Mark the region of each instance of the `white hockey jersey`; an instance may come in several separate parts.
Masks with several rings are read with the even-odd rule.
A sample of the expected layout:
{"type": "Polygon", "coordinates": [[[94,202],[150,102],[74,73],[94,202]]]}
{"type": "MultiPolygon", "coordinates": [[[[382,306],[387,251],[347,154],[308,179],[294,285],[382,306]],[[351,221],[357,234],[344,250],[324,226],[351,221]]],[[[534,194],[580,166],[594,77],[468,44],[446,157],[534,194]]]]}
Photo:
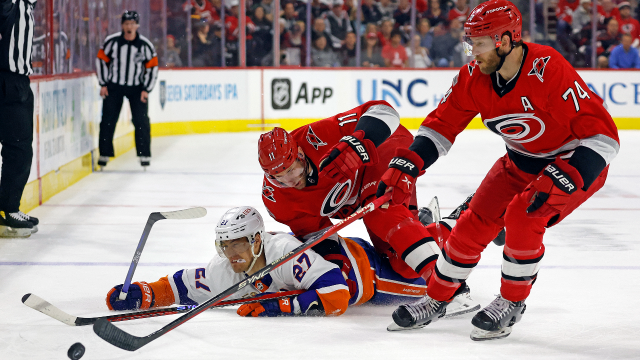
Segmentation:
{"type": "MultiPolygon", "coordinates": [[[[261,279],[231,295],[227,300],[252,297],[262,293],[271,293],[280,291],[301,290],[309,290],[299,295],[293,303],[293,311],[297,314],[305,313],[308,308],[315,302],[321,301],[326,314],[339,315],[345,311],[350,297],[349,290],[341,272],[336,265],[325,260],[312,250],[307,250],[296,258],[282,265],[261,279]]],[[[227,259],[221,257],[216,254],[206,267],[180,270],[172,276],[167,277],[177,304],[190,305],[202,303],[206,301],[246,278],[246,273],[235,273],[227,259]]],[[[268,264],[301,245],[300,241],[286,233],[265,233],[264,244],[264,253],[268,264]]]]}

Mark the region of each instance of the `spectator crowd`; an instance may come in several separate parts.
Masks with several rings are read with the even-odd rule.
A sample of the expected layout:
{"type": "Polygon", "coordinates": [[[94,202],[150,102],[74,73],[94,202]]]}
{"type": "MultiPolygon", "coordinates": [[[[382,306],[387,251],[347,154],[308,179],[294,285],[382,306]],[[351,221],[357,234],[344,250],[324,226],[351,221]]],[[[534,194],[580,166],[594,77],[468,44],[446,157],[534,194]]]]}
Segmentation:
{"type": "MultiPolygon", "coordinates": [[[[412,0],[280,0],[277,22],[279,30],[278,38],[274,37],[275,0],[148,0],[147,16],[142,17],[148,24],[140,30],[157,48],[161,67],[214,67],[239,65],[240,15],[246,25],[246,66],[274,66],[274,39],[279,40],[279,64],[289,66],[342,67],[383,67],[404,68],[459,67],[471,60],[465,53],[461,42],[464,24],[473,6],[483,0],[416,0],[416,9],[412,11],[412,0]],[[361,8],[360,21],[356,21],[358,1],[361,8]],[[245,14],[240,14],[240,1],[244,1],[245,14]],[[166,1],[166,23],[162,13],[166,1]],[[307,13],[308,1],[310,5],[309,20],[307,13]]],[[[640,0],[511,0],[523,14],[523,39],[553,46],[576,67],[623,68],[640,68],[638,49],[640,45],[640,0]],[[597,13],[595,28],[595,63],[592,57],[593,5],[597,13]],[[535,21],[536,36],[532,39],[529,33],[531,19],[535,21]],[[531,17],[530,8],[536,9],[531,17]]],[[[44,11],[37,11],[32,56],[35,74],[53,74],[93,70],[96,54],[106,35],[121,26],[104,10],[111,7],[100,6],[100,11],[78,6],[54,12],[52,27],[44,11]],[[52,42],[55,47],[53,52],[48,49],[52,42]],[[49,40],[50,29],[53,33],[53,41],[49,40]],[[95,25],[89,23],[97,15],[95,25]]],[[[111,0],[97,0],[103,5],[111,0]]]]}
{"type": "MultiPolygon", "coordinates": [[[[465,54],[461,43],[464,22],[471,11],[467,0],[417,0],[414,38],[411,40],[411,0],[362,0],[360,23],[356,22],[357,8],[353,0],[311,0],[311,19],[307,25],[307,2],[298,0],[282,0],[278,22],[280,33],[280,65],[305,66],[307,62],[307,46],[310,46],[310,66],[325,67],[392,67],[397,68],[459,67],[470,60],[465,54]],[[362,34],[360,41],[360,64],[356,63],[357,32],[362,34]],[[311,42],[307,45],[306,26],[311,26],[311,42]]],[[[186,65],[188,61],[185,11],[191,13],[192,22],[191,56],[192,66],[221,66],[223,57],[221,51],[224,42],[225,53],[224,58],[226,66],[238,66],[239,0],[224,0],[224,23],[222,19],[222,1],[216,0],[168,0],[169,19],[166,63],[168,67],[186,65]],[[223,26],[225,31],[225,42],[221,41],[223,26]]],[[[246,0],[246,66],[270,66],[274,65],[273,48],[274,0],[246,0]]]]}
{"type": "MultiPolygon", "coordinates": [[[[598,0],[597,4],[596,41],[596,67],[601,68],[626,69],[631,68],[640,69],[640,61],[638,53],[638,48],[640,44],[640,24],[638,20],[640,12],[637,2],[606,0],[598,0]],[[635,6],[635,11],[631,8],[635,6]]],[[[559,0],[556,7],[556,48],[576,67],[592,67],[592,36],[593,32],[592,15],[594,2],[590,0],[559,0]]]]}

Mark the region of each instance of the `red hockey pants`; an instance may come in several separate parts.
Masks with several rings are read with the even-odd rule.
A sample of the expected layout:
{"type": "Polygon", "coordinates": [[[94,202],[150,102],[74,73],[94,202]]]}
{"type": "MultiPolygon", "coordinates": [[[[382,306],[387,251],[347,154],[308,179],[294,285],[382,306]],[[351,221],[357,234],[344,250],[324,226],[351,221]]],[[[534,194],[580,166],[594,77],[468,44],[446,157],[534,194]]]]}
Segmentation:
{"type": "Polygon", "coordinates": [[[436,261],[435,274],[429,281],[427,291],[430,297],[440,301],[449,300],[460,285],[469,275],[480,259],[482,252],[504,226],[506,229],[506,241],[503,251],[501,293],[504,298],[511,301],[521,301],[528,297],[531,287],[537,276],[540,261],[544,253],[543,237],[546,228],[557,224],[590,197],[604,185],[608,171],[607,166],[587,191],[579,190],[573,194],[566,208],[556,220],[553,216],[542,218],[531,218],[526,216],[526,209],[529,205],[529,199],[525,199],[522,194],[527,185],[538,176],[520,171],[506,154],[496,162],[482,182],[470,204],[470,208],[461,215],[444,245],[441,257],[436,261]]]}

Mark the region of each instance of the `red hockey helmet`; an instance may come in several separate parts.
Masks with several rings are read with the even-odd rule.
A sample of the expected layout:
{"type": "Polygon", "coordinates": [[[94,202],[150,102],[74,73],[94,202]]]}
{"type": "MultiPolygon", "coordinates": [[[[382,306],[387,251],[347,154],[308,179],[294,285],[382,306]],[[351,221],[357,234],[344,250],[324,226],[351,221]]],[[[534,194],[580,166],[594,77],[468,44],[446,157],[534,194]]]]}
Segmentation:
{"type": "Polygon", "coordinates": [[[468,56],[481,54],[490,50],[494,50],[500,46],[503,34],[510,33],[512,43],[519,42],[522,37],[522,17],[520,12],[514,4],[506,0],[490,0],[479,5],[473,9],[464,25],[465,34],[463,43],[468,56]],[[487,36],[491,39],[482,39],[487,36]]]}
{"type": "Polygon", "coordinates": [[[264,172],[268,175],[274,176],[290,167],[296,159],[298,154],[298,149],[297,144],[293,137],[285,130],[276,126],[272,131],[261,135],[259,140],[258,147],[259,162],[264,172]]]}

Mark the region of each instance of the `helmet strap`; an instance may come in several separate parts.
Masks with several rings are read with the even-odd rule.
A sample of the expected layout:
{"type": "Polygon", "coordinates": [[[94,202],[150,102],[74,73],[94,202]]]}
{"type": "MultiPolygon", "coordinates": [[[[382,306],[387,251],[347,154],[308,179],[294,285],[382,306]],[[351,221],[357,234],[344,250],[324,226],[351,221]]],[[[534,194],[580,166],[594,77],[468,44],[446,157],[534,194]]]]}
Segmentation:
{"type": "Polygon", "coordinates": [[[499,47],[495,49],[496,53],[500,58],[500,61],[496,70],[495,69],[496,72],[500,70],[503,65],[505,61],[507,56],[509,56],[515,47],[515,45],[511,40],[511,47],[508,53],[504,55],[500,55],[499,51],[500,49],[499,47]]]}
{"type": "Polygon", "coordinates": [[[251,250],[253,258],[253,262],[252,260],[250,267],[245,271],[245,273],[249,273],[254,266],[257,261],[257,260],[262,254],[264,247],[264,238],[265,237],[261,236],[261,240],[260,247],[258,254],[255,254],[253,245],[255,242],[255,236],[256,235],[252,236],[252,242],[251,250]]]}

